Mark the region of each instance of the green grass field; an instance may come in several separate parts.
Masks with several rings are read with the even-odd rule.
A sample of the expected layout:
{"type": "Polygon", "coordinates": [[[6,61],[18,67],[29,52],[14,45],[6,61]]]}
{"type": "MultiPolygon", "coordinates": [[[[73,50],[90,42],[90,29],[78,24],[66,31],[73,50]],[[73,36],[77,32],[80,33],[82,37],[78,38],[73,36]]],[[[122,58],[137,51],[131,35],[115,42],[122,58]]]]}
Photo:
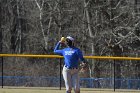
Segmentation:
{"type": "MultiPolygon", "coordinates": [[[[40,87],[27,87],[29,88],[25,87],[5,87],[0,89],[0,93],[65,93],[65,89],[63,87],[60,91],[59,88],[54,88],[40,87]]],[[[122,90],[117,90],[114,92],[114,90],[112,89],[97,89],[85,88],[81,88],[81,93],[135,93],[140,93],[140,90],[123,90],[121,89],[122,90]]],[[[73,90],[72,93],[74,93],[73,90]]]]}

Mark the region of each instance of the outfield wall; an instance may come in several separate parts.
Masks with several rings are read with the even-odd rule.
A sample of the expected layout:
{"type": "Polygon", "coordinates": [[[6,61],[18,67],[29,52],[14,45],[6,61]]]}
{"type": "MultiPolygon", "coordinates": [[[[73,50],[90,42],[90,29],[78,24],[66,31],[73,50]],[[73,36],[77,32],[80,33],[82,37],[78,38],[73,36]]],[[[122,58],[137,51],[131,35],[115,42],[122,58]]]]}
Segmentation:
{"type": "MultiPolygon", "coordinates": [[[[32,87],[59,87],[60,85],[60,78],[58,77],[53,77],[37,76],[39,77],[31,76],[4,76],[3,79],[4,77],[4,86],[17,86],[21,87],[19,86],[32,87]]],[[[114,86],[114,79],[112,78],[80,78],[81,82],[80,83],[81,87],[86,88],[107,88],[112,89],[114,86]]],[[[119,85],[120,89],[140,89],[140,79],[115,79],[116,83],[115,88],[116,88],[116,90],[119,85]]],[[[64,87],[64,83],[63,78],[61,82],[62,86],[63,87],[64,87]]],[[[0,79],[1,78],[2,78],[1,76],[0,79]]],[[[1,79],[0,80],[1,83],[1,79]]]]}

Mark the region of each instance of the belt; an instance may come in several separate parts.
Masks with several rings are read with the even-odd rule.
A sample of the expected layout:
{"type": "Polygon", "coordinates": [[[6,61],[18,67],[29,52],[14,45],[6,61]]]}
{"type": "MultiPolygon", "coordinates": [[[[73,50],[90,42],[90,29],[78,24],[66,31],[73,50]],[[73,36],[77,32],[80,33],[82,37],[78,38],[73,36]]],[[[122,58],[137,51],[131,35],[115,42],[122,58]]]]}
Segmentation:
{"type": "Polygon", "coordinates": [[[78,69],[78,67],[72,67],[64,66],[68,69],[78,69]]]}

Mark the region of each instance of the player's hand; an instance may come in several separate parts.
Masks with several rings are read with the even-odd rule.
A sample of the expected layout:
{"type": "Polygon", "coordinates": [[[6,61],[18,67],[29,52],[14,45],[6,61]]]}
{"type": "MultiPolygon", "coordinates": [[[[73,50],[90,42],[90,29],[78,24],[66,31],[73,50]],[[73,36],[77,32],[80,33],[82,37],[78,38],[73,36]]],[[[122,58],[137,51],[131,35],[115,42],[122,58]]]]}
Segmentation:
{"type": "Polygon", "coordinates": [[[61,37],[61,38],[60,42],[63,43],[65,43],[65,37],[61,37]]]}
{"type": "Polygon", "coordinates": [[[88,64],[83,62],[79,65],[83,68],[87,66],[87,65],[88,64]]]}
{"type": "Polygon", "coordinates": [[[81,70],[79,71],[83,72],[87,71],[89,68],[88,63],[81,63],[80,66],[81,70]]]}

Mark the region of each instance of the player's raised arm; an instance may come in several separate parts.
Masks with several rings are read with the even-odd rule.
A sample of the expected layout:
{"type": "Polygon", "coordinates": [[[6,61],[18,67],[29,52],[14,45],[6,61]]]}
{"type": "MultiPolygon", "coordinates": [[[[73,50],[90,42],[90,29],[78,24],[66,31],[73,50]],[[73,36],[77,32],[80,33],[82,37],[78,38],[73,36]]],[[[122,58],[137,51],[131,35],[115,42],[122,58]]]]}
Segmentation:
{"type": "Polygon", "coordinates": [[[64,38],[65,39],[63,36],[61,39],[56,45],[54,49],[54,53],[61,55],[63,55],[63,50],[60,50],[59,48],[61,44],[65,42],[64,38]]]}

